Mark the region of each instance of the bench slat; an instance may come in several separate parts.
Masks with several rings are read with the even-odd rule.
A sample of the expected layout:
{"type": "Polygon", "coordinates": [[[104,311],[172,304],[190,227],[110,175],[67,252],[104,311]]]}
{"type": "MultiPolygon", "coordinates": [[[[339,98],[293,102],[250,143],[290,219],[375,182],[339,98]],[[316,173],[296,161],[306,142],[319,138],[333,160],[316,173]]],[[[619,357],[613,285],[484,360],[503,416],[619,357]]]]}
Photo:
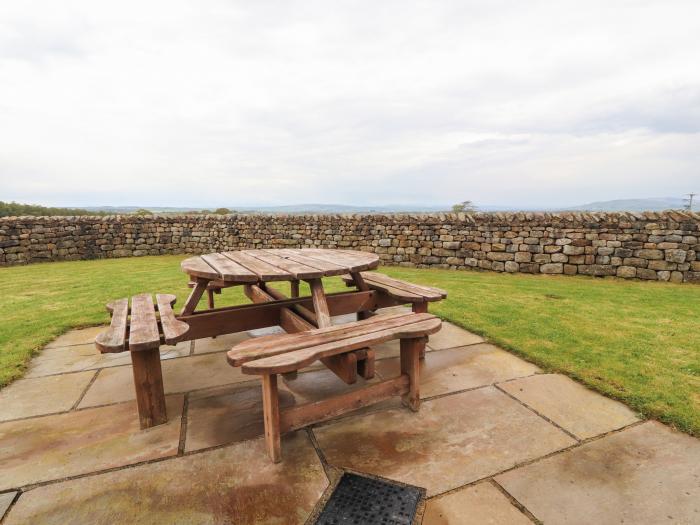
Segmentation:
{"type": "Polygon", "coordinates": [[[176,296],[171,294],[156,294],[156,301],[160,315],[161,325],[164,337],[165,344],[169,345],[173,345],[180,341],[189,330],[189,326],[187,323],[177,320],[172,308],[176,301],[176,296]]]}
{"type": "MultiPolygon", "coordinates": [[[[242,372],[246,374],[277,374],[295,371],[311,364],[319,359],[356,350],[395,339],[406,338],[418,338],[436,333],[441,328],[441,320],[433,315],[431,319],[411,323],[407,323],[402,326],[387,329],[343,339],[316,346],[301,349],[248,362],[242,365],[242,372]]],[[[417,316],[430,314],[413,314],[417,316]]]]}
{"type": "Polygon", "coordinates": [[[297,333],[265,336],[245,341],[234,346],[227,354],[229,363],[233,366],[239,366],[245,362],[256,359],[275,355],[307,347],[335,341],[347,337],[394,327],[411,322],[433,318],[432,314],[416,314],[410,312],[384,316],[378,316],[365,320],[297,333]]]}
{"type": "Polygon", "coordinates": [[[151,294],[144,293],[132,297],[129,342],[129,351],[139,351],[159,348],[160,344],[160,338],[154,304],[151,294]]]}
{"type": "Polygon", "coordinates": [[[127,326],[128,316],[128,298],[123,298],[111,302],[106,305],[107,309],[112,315],[110,326],[106,331],[99,333],[94,342],[101,353],[112,353],[121,352],[127,350],[126,345],[127,326]]]}
{"type": "MultiPolygon", "coordinates": [[[[362,272],[361,274],[367,285],[371,288],[379,290],[398,300],[403,300],[409,302],[430,302],[442,300],[447,297],[447,292],[438,288],[415,284],[392,278],[383,274],[375,272],[362,272]]],[[[352,277],[348,276],[343,278],[346,283],[353,283],[352,277]]]]}

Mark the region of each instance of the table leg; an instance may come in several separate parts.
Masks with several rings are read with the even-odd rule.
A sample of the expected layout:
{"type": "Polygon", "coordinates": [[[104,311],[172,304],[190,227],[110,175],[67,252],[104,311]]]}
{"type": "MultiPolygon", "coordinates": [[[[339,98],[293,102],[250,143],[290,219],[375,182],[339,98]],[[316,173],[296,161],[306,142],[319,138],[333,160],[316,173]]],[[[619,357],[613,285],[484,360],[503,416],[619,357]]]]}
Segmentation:
{"type": "Polygon", "coordinates": [[[184,305],[180,315],[188,315],[193,313],[200,300],[207,288],[209,280],[201,278],[196,278],[196,284],[194,288],[193,288],[184,305]]]}
{"type": "Polygon", "coordinates": [[[264,418],[264,427],[266,447],[271,460],[275,463],[281,462],[281,446],[278,390],[277,379],[277,375],[273,374],[266,374],[261,377],[262,381],[262,390],[264,418]]]}
{"type": "Polygon", "coordinates": [[[409,407],[412,411],[417,411],[420,405],[419,380],[420,382],[420,351],[425,345],[426,338],[413,338],[409,339],[400,339],[400,357],[401,373],[409,376],[409,392],[402,397],[403,403],[409,407]]]}
{"type": "Polygon", "coordinates": [[[148,350],[131,352],[133,376],[141,429],[147,428],[167,422],[167,417],[159,348],[148,350]]]}
{"type": "MultiPolygon", "coordinates": [[[[428,313],[428,302],[424,302],[422,303],[412,303],[412,309],[413,313],[428,313]]],[[[420,353],[420,359],[424,359],[426,350],[424,344],[420,353]]]]}
{"type": "Polygon", "coordinates": [[[308,281],[311,289],[312,300],[317,323],[316,323],[319,328],[323,328],[331,326],[331,320],[323,286],[321,279],[312,279],[308,281]]]}

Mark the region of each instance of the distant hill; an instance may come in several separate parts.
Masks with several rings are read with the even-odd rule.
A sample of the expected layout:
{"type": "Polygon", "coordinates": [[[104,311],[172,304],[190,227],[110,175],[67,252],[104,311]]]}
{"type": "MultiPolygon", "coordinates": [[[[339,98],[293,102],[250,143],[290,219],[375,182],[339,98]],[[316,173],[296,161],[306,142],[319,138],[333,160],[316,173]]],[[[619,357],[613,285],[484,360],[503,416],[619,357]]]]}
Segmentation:
{"type": "Polygon", "coordinates": [[[6,202],[0,201],[0,217],[15,216],[65,216],[88,215],[95,214],[92,210],[73,208],[68,208],[48,207],[31,204],[24,204],[13,202],[6,202]]]}
{"type": "Polygon", "coordinates": [[[682,198],[665,197],[663,198],[625,199],[593,202],[573,207],[566,208],[567,211],[605,211],[609,212],[622,211],[662,211],[672,209],[681,209],[685,206],[682,198]]]}
{"type": "MultiPolygon", "coordinates": [[[[388,205],[382,206],[362,206],[335,204],[321,204],[310,203],[306,204],[300,204],[276,206],[226,206],[233,211],[244,212],[285,213],[380,213],[403,212],[422,212],[445,211],[451,208],[447,205],[441,206],[408,206],[400,205],[392,206],[388,205]]],[[[125,206],[121,207],[109,206],[101,206],[97,207],[88,207],[87,210],[112,214],[132,213],[139,209],[145,208],[155,213],[176,213],[199,212],[205,208],[167,207],[149,206],[125,206]]],[[[206,208],[212,210],[216,207],[206,208]]]]}

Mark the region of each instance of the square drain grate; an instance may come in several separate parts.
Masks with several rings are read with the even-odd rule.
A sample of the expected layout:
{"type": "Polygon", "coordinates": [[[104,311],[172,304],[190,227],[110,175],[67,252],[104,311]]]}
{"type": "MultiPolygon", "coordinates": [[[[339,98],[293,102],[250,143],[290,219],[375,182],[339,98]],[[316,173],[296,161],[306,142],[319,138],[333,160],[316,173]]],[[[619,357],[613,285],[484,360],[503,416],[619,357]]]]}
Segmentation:
{"type": "Polygon", "coordinates": [[[346,472],[342,476],[315,523],[317,525],[412,525],[418,506],[424,494],[424,490],[419,488],[366,477],[346,472]]]}

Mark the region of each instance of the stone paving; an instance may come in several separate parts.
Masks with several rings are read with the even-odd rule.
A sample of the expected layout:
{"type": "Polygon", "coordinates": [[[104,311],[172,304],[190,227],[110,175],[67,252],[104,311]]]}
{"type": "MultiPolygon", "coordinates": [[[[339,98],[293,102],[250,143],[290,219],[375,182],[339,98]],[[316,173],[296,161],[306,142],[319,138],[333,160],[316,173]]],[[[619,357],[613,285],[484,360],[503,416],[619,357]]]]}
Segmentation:
{"type": "MultiPolygon", "coordinates": [[[[87,523],[194,524],[304,523],[331,481],[345,468],[424,487],[429,498],[422,515],[423,524],[630,523],[700,523],[700,441],[653,421],[642,421],[625,406],[597,394],[561,375],[549,374],[470,333],[446,322],[442,331],[431,338],[422,370],[422,409],[411,413],[394,399],[283,437],[283,463],[272,465],[264,451],[261,397],[258,381],[227,365],[223,354],[232,344],[264,332],[240,333],[163,348],[162,356],[169,422],[162,426],[138,430],[129,354],[100,355],[91,344],[98,328],[76,330],[58,338],[33,360],[27,376],[0,391],[0,517],[2,525],[87,523]]],[[[316,364],[279,386],[282,406],[312,401],[363,386],[363,380],[350,387],[316,364]]],[[[398,372],[398,342],[377,346],[377,381],[398,372]]]]}

